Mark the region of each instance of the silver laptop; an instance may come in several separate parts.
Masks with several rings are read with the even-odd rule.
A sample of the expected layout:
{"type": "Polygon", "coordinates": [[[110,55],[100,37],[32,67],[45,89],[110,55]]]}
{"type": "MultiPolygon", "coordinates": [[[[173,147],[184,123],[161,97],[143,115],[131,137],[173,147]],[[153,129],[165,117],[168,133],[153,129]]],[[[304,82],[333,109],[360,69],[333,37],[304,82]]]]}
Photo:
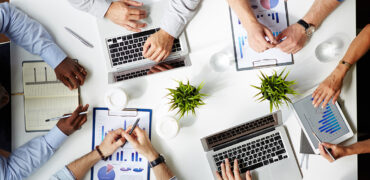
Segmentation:
{"type": "Polygon", "coordinates": [[[282,124],[281,110],[274,113],[230,128],[203,138],[200,140],[206,153],[207,159],[213,174],[216,171],[221,172],[221,164],[227,157],[232,163],[236,159],[238,159],[240,172],[245,178],[245,171],[252,170],[252,176],[260,180],[269,180],[274,179],[293,180],[302,179],[301,173],[297,163],[296,159],[286,132],[282,124]]]}
{"type": "MultiPolygon", "coordinates": [[[[154,66],[159,65],[155,62],[144,58],[142,54],[144,43],[149,36],[159,30],[159,26],[161,22],[163,14],[168,6],[168,0],[160,0],[149,4],[145,4],[145,8],[147,11],[149,17],[142,21],[147,23],[147,27],[138,33],[131,32],[120,26],[113,23],[106,19],[98,19],[97,22],[99,34],[102,46],[103,53],[108,73],[108,84],[144,76],[153,73],[148,73],[154,66]]],[[[165,63],[171,67],[170,69],[176,69],[182,67],[190,66],[191,64],[188,54],[188,44],[184,33],[177,39],[175,39],[170,56],[161,63],[165,63]]]]}

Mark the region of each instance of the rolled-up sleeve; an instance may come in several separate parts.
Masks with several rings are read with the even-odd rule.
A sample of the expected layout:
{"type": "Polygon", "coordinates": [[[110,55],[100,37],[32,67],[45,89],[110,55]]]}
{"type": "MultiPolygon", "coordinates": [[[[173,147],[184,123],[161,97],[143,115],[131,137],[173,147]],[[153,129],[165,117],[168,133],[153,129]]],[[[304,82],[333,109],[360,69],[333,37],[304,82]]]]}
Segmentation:
{"type": "Polygon", "coordinates": [[[50,178],[49,180],[74,180],[76,179],[71,171],[66,167],[65,167],[59,171],[51,177],[50,178]]]}
{"type": "Polygon", "coordinates": [[[176,38],[180,37],[179,36],[183,31],[187,23],[191,20],[195,13],[200,2],[200,0],[169,0],[169,6],[163,17],[162,24],[161,22],[160,28],[167,32],[168,33],[172,36],[176,38]]]}
{"type": "Polygon", "coordinates": [[[54,153],[61,145],[65,141],[67,137],[59,128],[55,126],[46,135],[39,137],[33,139],[27,143],[13,151],[8,158],[2,157],[0,155],[0,179],[10,180],[17,179],[24,179],[30,175],[34,171],[44,164],[54,153]]]}
{"type": "Polygon", "coordinates": [[[103,18],[104,17],[112,2],[112,0],[68,0],[71,5],[75,8],[82,11],[86,12],[95,16],[99,18],[103,18]]]}
{"type": "Polygon", "coordinates": [[[0,32],[5,34],[7,36],[14,42],[28,51],[34,54],[38,55],[53,68],[57,67],[67,56],[56,44],[53,39],[48,32],[44,29],[42,25],[36,21],[30,18],[24,13],[13,6],[7,3],[0,3],[0,32]]]}

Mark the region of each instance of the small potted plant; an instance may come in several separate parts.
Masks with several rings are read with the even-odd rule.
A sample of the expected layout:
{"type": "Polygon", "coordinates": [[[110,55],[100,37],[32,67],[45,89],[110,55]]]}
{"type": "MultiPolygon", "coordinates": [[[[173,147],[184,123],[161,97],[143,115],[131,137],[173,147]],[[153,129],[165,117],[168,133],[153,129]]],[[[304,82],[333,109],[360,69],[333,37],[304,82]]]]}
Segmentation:
{"type": "Polygon", "coordinates": [[[178,87],[174,89],[172,89],[168,88],[169,92],[167,95],[168,96],[170,100],[169,105],[170,103],[170,111],[177,109],[178,110],[176,114],[181,116],[178,118],[181,119],[185,114],[188,115],[190,111],[193,115],[196,115],[195,110],[197,108],[200,106],[205,105],[205,104],[202,99],[208,95],[200,93],[201,89],[202,89],[204,84],[202,83],[197,87],[190,85],[189,81],[188,80],[187,84],[182,83],[184,82],[178,81],[178,87]]]}
{"type": "Polygon", "coordinates": [[[257,99],[260,102],[267,100],[270,101],[270,111],[271,113],[274,106],[277,110],[278,109],[283,105],[284,102],[287,106],[289,101],[290,104],[291,102],[290,98],[286,95],[290,94],[293,95],[297,95],[297,92],[293,90],[291,86],[297,83],[294,82],[296,81],[286,81],[286,79],[289,73],[284,74],[285,70],[285,68],[279,75],[275,70],[273,75],[269,76],[266,75],[261,72],[261,76],[259,76],[261,83],[260,87],[252,85],[252,87],[256,88],[260,90],[260,92],[253,97],[261,96],[257,99]]]}

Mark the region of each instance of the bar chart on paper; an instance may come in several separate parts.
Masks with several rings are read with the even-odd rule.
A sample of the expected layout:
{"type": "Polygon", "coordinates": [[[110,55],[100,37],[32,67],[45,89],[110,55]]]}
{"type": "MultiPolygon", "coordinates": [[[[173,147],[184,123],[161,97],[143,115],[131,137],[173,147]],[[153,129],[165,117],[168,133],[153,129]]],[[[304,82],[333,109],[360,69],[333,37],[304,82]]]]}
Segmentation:
{"type": "MultiPolygon", "coordinates": [[[[237,70],[243,70],[252,69],[256,67],[262,66],[277,65],[284,65],[293,64],[293,58],[291,54],[287,54],[276,48],[269,49],[262,52],[257,52],[249,45],[249,41],[248,35],[243,25],[243,24],[233,11],[234,10],[230,9],[231,21],[233,34],[234,46],[235,57],[237,62],[237,70]]],[[[286,3],[282,0],[249,0],[252,9],[254,14],[259,22],[265,26],[270,29],[274,37],[277,37],[288,25],[287,15],[286,8],[286,3]]],[[[266,35],[267,40],[270,41],[266,35]]]]}
{"type": "MultiPolygon", "coordinates": [[[[119,149],[110,156],[108,157],[107,161],[100,161],[93,167],[92,174],[92,179],[108,179],[147,180],[149,176],[148,160],[134,149],[130,143],[126,143],[124,147],[119,149]]],[[[108,110],[103,108],[94,108],[94,141],[93,145],[98,145],[107,137],[108,133],[115,130],[119,128],[126,130],[132,125],[133,125],[137,118],[141,118],[137,126],[138,127],[144,130],[150,135],[151,117],[151,111],[138,111],[138,116],[136,117],[110,116],[108,110]]]]}

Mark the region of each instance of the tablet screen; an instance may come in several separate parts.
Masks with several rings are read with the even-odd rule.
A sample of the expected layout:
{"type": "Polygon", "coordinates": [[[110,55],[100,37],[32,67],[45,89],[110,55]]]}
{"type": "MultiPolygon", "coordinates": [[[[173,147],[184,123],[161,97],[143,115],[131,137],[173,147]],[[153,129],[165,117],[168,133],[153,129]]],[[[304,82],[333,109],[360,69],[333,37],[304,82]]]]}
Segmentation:
{"type": "Polygon", "coordinates": [[[328,104],[323,110],[320,105],[317,109],[312,104],[312,99],[313,101],[312,95],[310,95],[292,104],[301,122],[309,137],[308,137],[311,141],[316,149],[318,148],[318,142],[312,133],[313,131],[322,142],[331,142],[340,137],[348,133],[349,130],[336,104],[332,104],[331,101],[328,104]]]}

